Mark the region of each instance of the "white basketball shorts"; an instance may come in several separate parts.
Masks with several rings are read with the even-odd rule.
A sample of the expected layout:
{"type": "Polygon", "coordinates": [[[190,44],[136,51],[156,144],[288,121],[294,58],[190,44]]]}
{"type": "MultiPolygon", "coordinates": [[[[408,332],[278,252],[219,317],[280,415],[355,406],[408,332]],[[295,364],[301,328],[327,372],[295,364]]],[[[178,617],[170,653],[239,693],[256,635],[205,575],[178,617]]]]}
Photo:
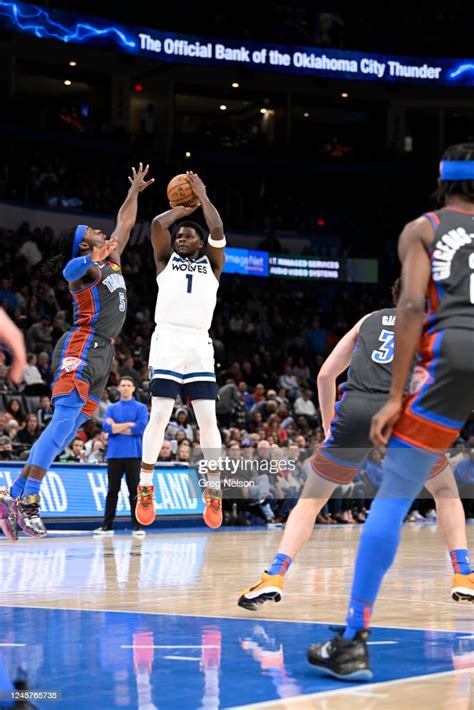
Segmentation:
{"type": "Polygon", "coordinates": [[[207,332],[202,330],[166,324],[157,324],[152,337],[149,360],[150,390],[152,396],[171,398],[175,399],[177,395],[187,396],[192,400],[206,399],[215,400],[217,395],[217,390],[214,361],[214,350],[212,341],[207,332]]]}

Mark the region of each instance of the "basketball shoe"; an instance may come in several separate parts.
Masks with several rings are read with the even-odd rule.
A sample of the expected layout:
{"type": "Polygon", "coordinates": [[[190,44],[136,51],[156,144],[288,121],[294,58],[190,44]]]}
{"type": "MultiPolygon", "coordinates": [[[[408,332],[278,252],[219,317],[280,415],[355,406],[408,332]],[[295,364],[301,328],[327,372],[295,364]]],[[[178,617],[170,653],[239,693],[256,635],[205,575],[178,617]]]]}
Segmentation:
{"type": "Polygon", "coordinates": [[[474,602],[474,573],[472,572],[466,575],[458,573],[453,575],[452,582],[451,595],[453,600],[458,601],[474,602]]]}
{"type": "Polygon", "coordinates": [[[41,498],[40,494],[31,494],[14,500],[13,505],[16,515],[16,521],[23,531],[28,535],[34,537],[43,537],[47,535],[47,530],[40,516],[40,504],[41,498]]]}
{"type": "Polygon", "coordinates": [[[215,529],[219,528],[222,524],[223,520],[222,505],[222,491],[212,488],[205,488],[202,498],[205,505],[203,516],[204,521],[208,527],[215,529]]]}
{"type": "Polygon", "coordinates": [[[137,500],[135,514],[138,522],[142,525],[151,525],[155,520],[156,518],[154,492],[154,485],[144,486],[139,485],[137,489],[137,500]]]}
{"type": "Polygon", "coordinates": [[[367,681],[372,679],[373,673],[369,666],[369,661],[367,645],[368,630],[359,631],[353,639],[345,639],[341,636],[345,630],[341,629],[331,640],[321,644],[313,644],[308,647],[307,656],[309,663],[315,667],[318,672],[341,680],[354,681],[367,681]]]}
{"type": "Polygon", "coordinates": [[[10,495],[7,489],[0,489],[0,527],[8,539],[13,542],[17,540],[18,536],[15,511],[14,508],[14,500],[10,495]]]}
{"type": "Polygon", "coordinates": [[[258,583],[244,590],[241,595],[238,601],[239,606],[248,610],[255,611],[260,606],[267,601],[271,601],[278,602],[282,599],[284,587],[284,577],[281,575],[271,575],[264,571],[258,583]]]}

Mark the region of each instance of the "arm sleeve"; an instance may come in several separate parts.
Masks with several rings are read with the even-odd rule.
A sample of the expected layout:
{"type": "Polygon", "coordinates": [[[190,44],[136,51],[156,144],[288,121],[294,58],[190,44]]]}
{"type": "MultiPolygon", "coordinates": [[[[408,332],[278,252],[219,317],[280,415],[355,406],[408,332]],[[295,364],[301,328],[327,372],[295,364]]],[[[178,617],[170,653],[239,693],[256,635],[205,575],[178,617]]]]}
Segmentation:
{"type": "Polygon", "coordinates": [[[73,258],[67,263],[63,271],[63,275],[66,280],[70,282],[75,281],[79,279],[86,274],[89,269],[93,263],[90,255],[73,258]]]}
{"type": "Polygon", "coordinates": [[[138,408],[138,414],[136,422],[132,426],[132,435],[139,435],[143,434],[148,422],[148,411],[145,405],[143,405],[138,408]]]}
{"type": "Polygon", "coordinates": [[[112,413],[111,412],[111,407],[107,407],[106,411],[104,415],[102,426],[102,430],[107,433],[110,434],[112,433],[112,428],[111,424],[107,423],[106,420],[107,418],[111,417],[112,413]]]}

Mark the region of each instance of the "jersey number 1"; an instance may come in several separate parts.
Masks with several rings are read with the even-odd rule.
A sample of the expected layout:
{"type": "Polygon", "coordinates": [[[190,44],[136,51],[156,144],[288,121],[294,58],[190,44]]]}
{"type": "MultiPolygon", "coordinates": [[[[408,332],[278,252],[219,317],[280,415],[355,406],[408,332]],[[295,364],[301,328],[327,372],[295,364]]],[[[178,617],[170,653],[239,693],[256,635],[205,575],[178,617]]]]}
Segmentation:
{"type": "Polygon", "coordinates": [[[192,286],[193,276],[192,274],[188,274],[186,275],[187,283],[187,293],[191,293],[192,291],[192,286]]]}
{"type": "Polygon", "coordinates": [[[374,350],[371,357],[374,362],[381,364],[386,364],[392,362],[394,354],[394,332],[383,329],[380,334],[378,339],[383,343],[378,350],[374,350]]]}

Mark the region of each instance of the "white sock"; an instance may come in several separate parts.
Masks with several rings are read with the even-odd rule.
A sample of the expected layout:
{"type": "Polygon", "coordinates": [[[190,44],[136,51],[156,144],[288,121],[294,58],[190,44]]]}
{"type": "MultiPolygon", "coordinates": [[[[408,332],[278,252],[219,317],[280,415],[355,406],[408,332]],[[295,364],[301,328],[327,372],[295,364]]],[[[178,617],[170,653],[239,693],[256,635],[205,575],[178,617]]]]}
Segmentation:
{"type": "Polygon", "coordinates": [[[141,469],[140,472],[140,478],[139,485],[142,486],[146,486],[148,487],[153,485],[153,471],[148,471],[141,469]]]}

